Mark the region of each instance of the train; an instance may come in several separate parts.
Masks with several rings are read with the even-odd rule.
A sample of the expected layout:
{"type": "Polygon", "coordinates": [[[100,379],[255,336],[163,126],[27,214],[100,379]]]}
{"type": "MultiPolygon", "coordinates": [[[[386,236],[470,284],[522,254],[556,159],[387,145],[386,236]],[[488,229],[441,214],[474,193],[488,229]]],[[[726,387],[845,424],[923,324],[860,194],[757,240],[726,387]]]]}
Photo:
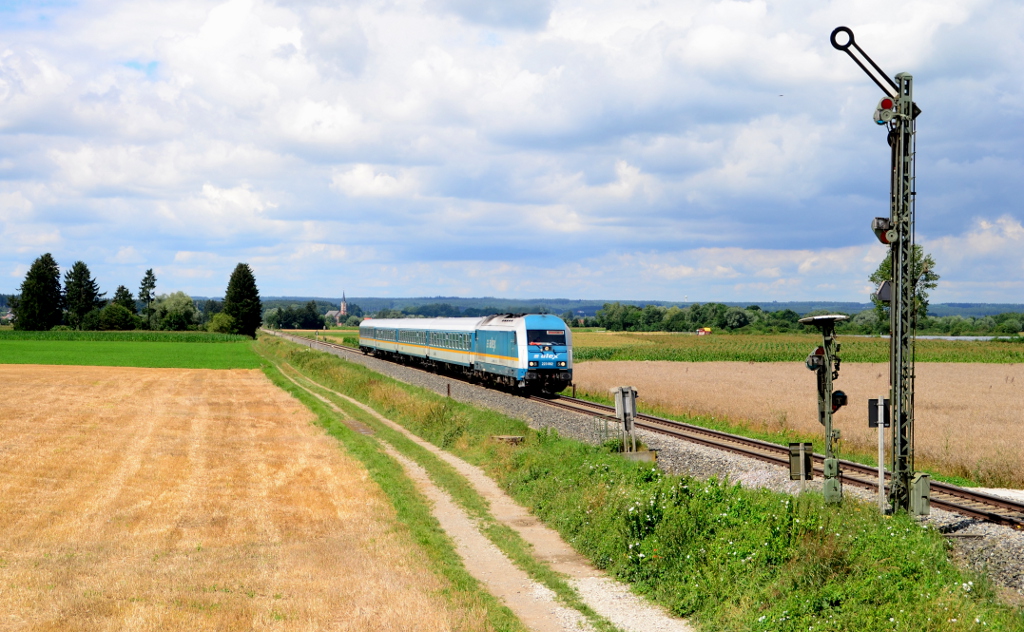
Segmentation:
{"type": "Polygon", "coordinates": [[[557,393],[572,384],[572,332],[560,317],[544,314],[496,314],[483,317],[430,318],[424,319],[365,319],[359,327],[359,349],[365,353],[393,361],[417,364],[432,370],[454,373],[474,382],[510,388],[526,393],[557,393]]]}

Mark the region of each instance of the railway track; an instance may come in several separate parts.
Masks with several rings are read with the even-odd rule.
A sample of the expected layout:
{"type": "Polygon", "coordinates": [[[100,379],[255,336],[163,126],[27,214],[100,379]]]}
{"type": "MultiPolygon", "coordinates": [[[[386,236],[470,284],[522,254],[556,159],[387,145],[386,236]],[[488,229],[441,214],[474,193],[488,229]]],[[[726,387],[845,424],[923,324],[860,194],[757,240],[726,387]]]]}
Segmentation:
{"type": "MultiPolygon", "coordinates": [[[[745,456],[789,468],[789,447],[640,413],[635,420],[636,426],[645,430],[745,456]]],[[[1024,504],[973,491],[946,483],[931,481],[931,504],[938,508],[994,523],[1024,530],[1024,504]]],[[[530,400],[540,404],[593,416],[613,417],[614,409],[605,405],[565,396],[544,397],[530,396],[530,400]]],[[[877,468],[845,460],[840,460],[840,476],[843,483],[871,489],[878,489],[877,468]]],[[[359,350],[339,344],[273,332],[269,332],[315,348],[328,348],[362,356],[359,350]]],[[[813,472],[823,476],[823,455],[813,454],[813,472]]],[[[890,477],[886,471],[886,481],[890,477]]]]}
{"type": "MultiPolygon", "coordinates": [[[[739,454],[778,465],[789,467],[789,447],[644,414],[638,414],[635,421],[637,427],[653,432],[739,454]]],[[[933,481],[931,485],[931,504],[939,508],[1018,529],[1024,529],[1024,504],[973,491],[945,483],[933,481]]],[[[844,483],[877,490],[878,482],[877,468],[845,460],[840,460],[840,476],[844,483]]],[[[545,398],[533,396],[533,400],[555,407],[591,415],[613,416],[614,407],[569,397],[545,398]]],[[[823,455],[813,454],[813,469],[816,474],[823,475],[823,455]]],[[[886,471],[886,481],[890,477],[886,471]]]]}

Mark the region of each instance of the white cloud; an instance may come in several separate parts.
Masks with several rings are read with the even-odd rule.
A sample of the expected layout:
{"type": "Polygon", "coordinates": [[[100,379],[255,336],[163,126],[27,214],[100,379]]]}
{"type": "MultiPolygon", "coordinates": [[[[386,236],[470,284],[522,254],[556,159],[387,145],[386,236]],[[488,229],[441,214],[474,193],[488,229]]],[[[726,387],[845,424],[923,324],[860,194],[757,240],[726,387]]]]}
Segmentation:
{"type": "Polygon", "coordinates": [[[161,204],[157,208],[159,223],[163,230],[179,235],[201,234],[211,239],[224,238],[252,234],[281,238],[289,232],[293,233],[300,228],[283,221],[269,218],[266,211],[276,208],[276,204],[265,200],[263,196],[246,185],[229,188],[220,188],[210,184],[203,184],[200,195],[195,195],[173,205],[161,204]]]}
{"type": "Polygon", "coordinates": [[[25,197],[20,191],[6,192],[0,191],[0,222],[24,221],[31,217],[33,206],[32,202],[25,197]]]}
{"type": "Polygon", "coordinates": [[[358,164],[348,170],[337,173],[332,177],[331,187],[351,197],[403,197],[415,195],[418,185],[415,177],[410,170],[400,170],[394,175],[381,171],[377,171],[371,164],[358,164]]]}
{"type": "Polygon", "coordinates": [[[138,264],[145,263],[146,259],[138,251],[134,246],[126,246],[118,249],[117,253],[112,258],[110,262],[120,264],[138,264]]]}
{"type": "Polygon", "coordinates": [[[957,236],[948,236],[924,242],[926,249],[936,253],[938,262],[957,265],[969,264],[973,261],[1011,258],[1019,262],[1024,261],[1024,227],[1019,220],[1009,215],[1005,215],[997,219],[993,220],[979,218],[975,220],[974,226],[965,234],[957,236]]]}
{"type": "Polygon", "coordinates": [[[398,293],[494,293],[611,296],[628,286],[652,299],[716,293],[828,294],[862,299],[865,279],[883,253],[859,227],[887,207],[887,149],[883,131],[867,120],[878,91],[846,56],[828,46],[828,32],[843,22],[884,69],[914,71],[923,110],[918,158],[920,234],[947,235],[926,243],[936,251],[945,287],[993,295],[1021,270],[1020,147],[1024,146],[1024,89],[1018,80],[1024,48],[1012,35],[1024,27],[1024,10],[1007,0],[917,0],[897,6],[877,0],[819,3],[713,0],[627,4],[608,0],[512,3],[429,0],[420,3],[114,0],[50,7],[45,29],[27,17],[38,8],[20,4],[0,26],[0,214],[5,248],[0,263],[10,269],[51,248],[61,261],[82,258],[112,279],[138,268],[159,267],[197,294],[216,294],[236,261],[257,261],[272,293],[316,293],[320,269],[343,269],[367,287],[398,293]],[[979,207],[988,219],[969,224],[979,207]]]}

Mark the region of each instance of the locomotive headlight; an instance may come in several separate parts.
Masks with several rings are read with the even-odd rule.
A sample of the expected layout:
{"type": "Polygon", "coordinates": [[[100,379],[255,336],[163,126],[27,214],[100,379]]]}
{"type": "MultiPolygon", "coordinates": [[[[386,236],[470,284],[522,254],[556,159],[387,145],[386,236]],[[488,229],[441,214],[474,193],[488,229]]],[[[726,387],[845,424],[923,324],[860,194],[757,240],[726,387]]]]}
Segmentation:
{"type": "Polygon", "coordinates": [[[567,365],[566,361],[559,361],[558,363],[557,361],[557,366],[562,367],[568,366],[567,365]]]}
{"type": "Polygon", "coordinates": [[[532,367],[536,367],[538,366],[538,362],[536,361],[529,361],[528,366],[532,367]]]}

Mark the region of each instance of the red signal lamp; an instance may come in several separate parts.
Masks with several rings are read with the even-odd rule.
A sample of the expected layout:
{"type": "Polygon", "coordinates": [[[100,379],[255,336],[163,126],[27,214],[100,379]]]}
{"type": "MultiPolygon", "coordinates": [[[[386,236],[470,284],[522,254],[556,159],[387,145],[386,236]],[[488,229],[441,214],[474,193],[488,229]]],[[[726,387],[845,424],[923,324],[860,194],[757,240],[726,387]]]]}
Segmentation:
{"type": "Polygon", "coordinates": [[[874,120],[879,125],[883,125],[890,121],[895,115],[895,103],[893,99],[889,97],[883,97],[879,102],[874,113],[874,120]]]}
{"type": "Polygon", "coordinates": [[[888,245],[898,240],[898,234],[893,228],[893,226],[889,218],[880,217],[873,220],[871,226],[874,233],[881,243],[888,245]]]}
{"type": "Polygon", "coordinates": [[[806,357],[805,366],[812,371],[818,371],[825,367],[824,348],[819,346],[806,357]]]}

